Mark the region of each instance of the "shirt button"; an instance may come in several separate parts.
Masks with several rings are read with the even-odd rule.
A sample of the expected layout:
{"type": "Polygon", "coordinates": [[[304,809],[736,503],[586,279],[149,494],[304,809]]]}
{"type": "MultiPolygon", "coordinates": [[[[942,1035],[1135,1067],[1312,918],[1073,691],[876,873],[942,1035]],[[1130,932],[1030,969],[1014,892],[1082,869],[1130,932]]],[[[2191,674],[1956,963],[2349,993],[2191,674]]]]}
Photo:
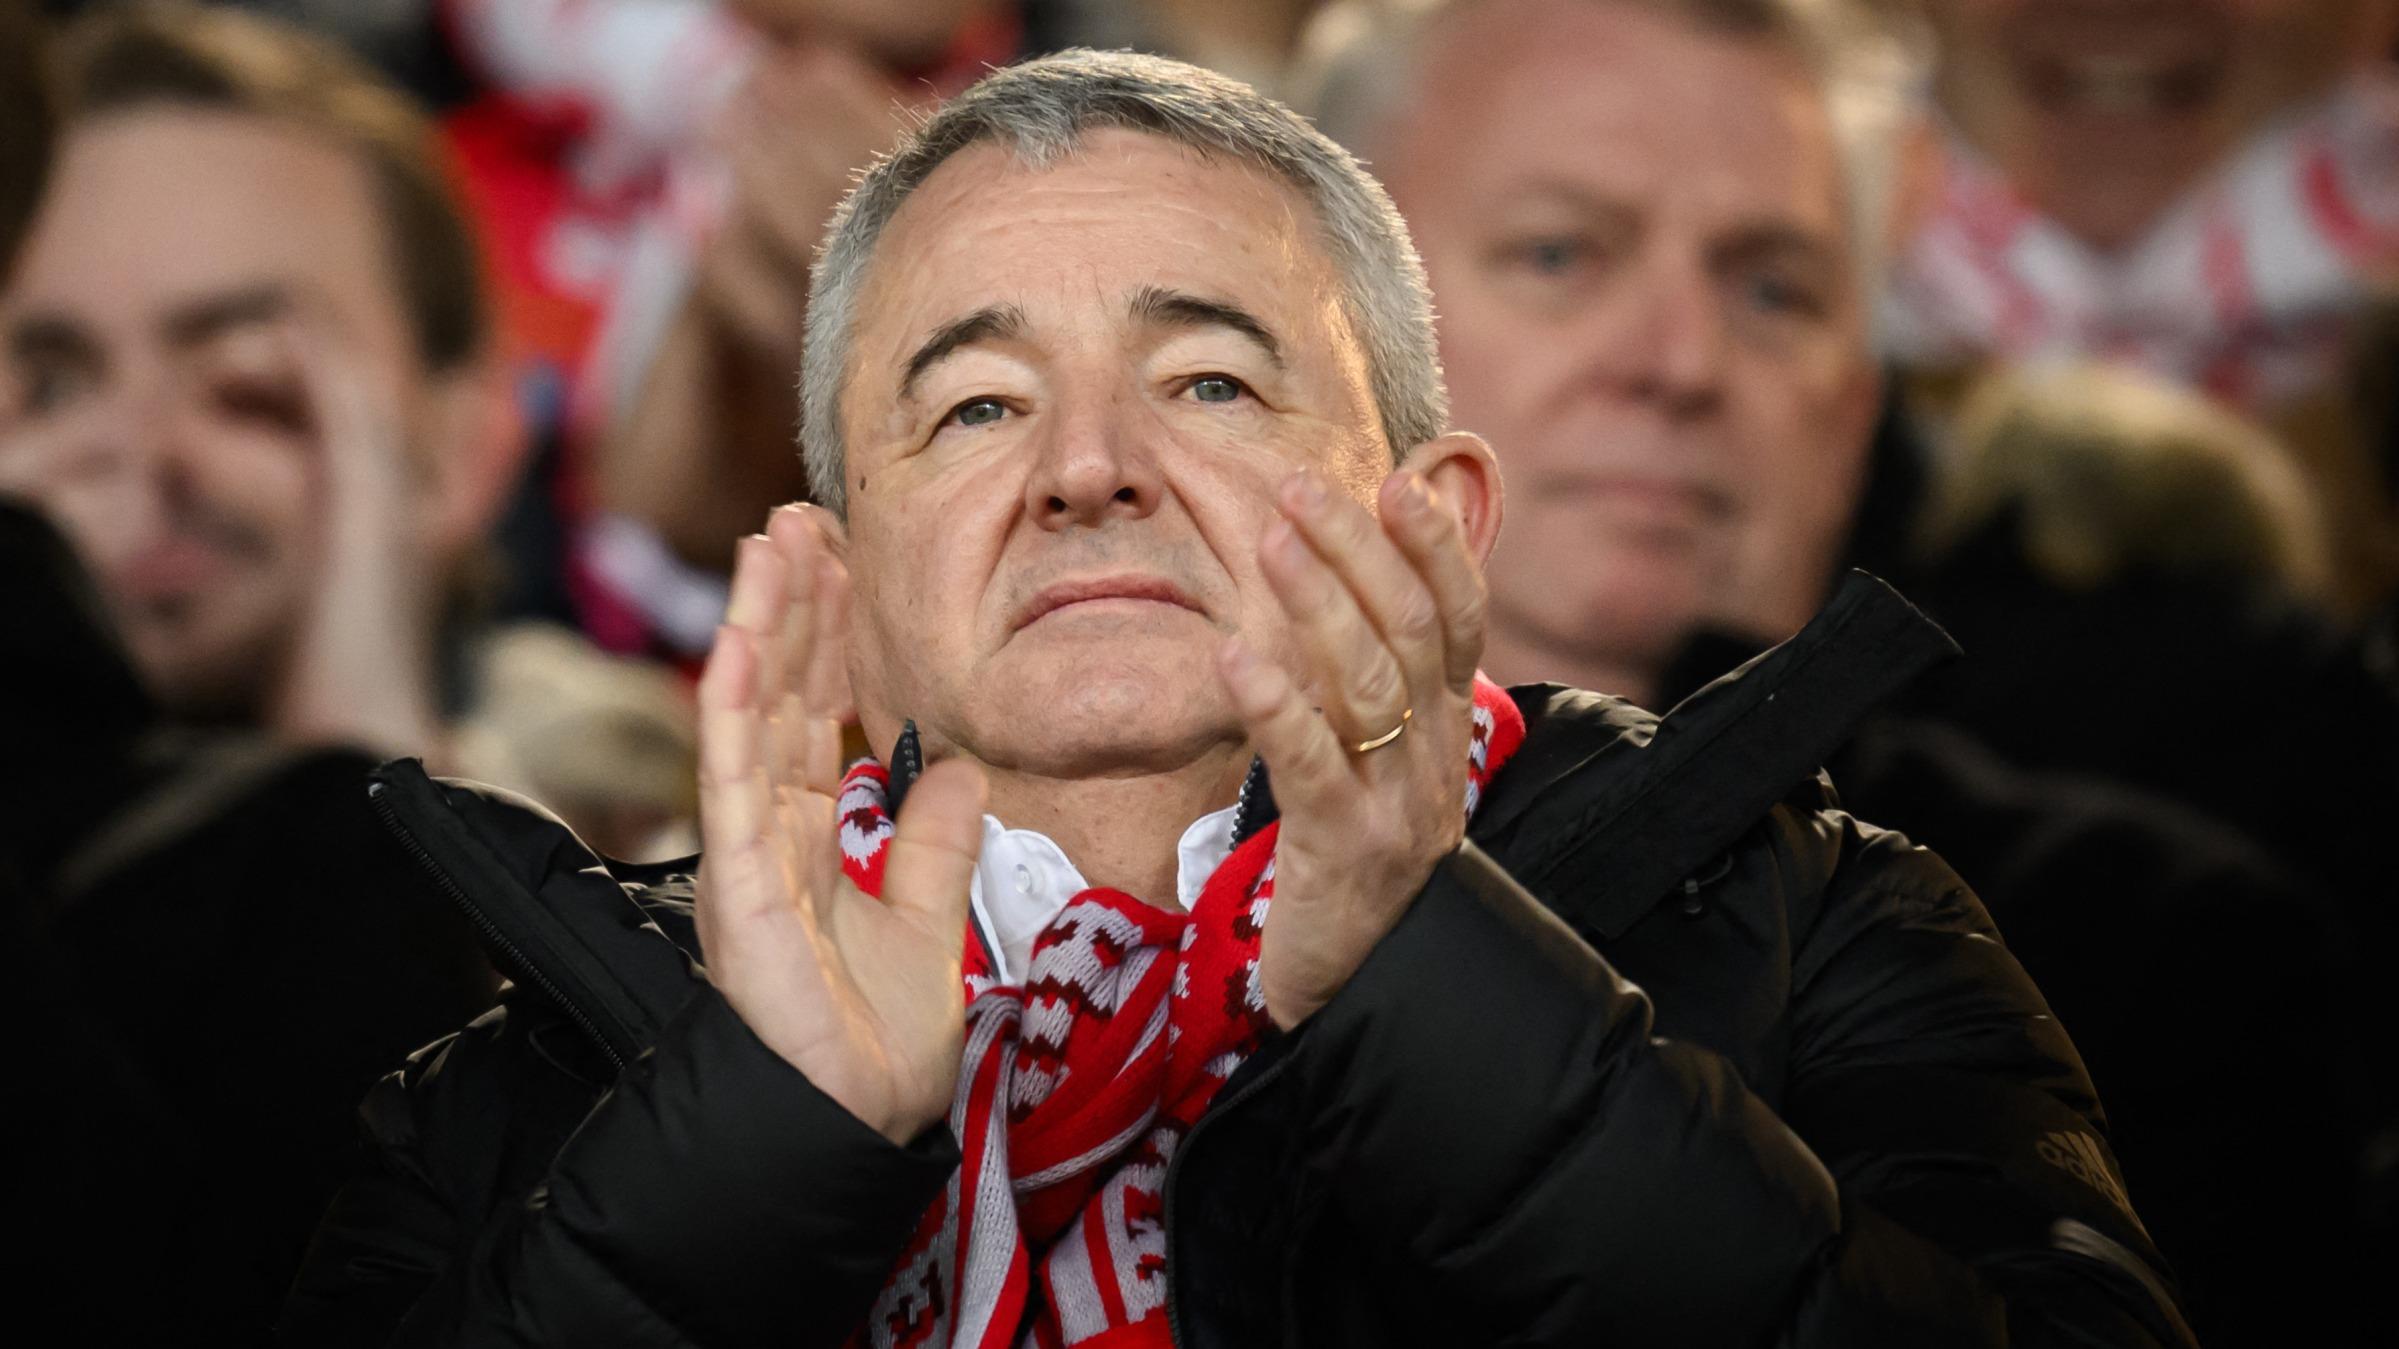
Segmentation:
{"type": "Polygon", "coordinates": [[[1033,889],[1034,879],[1031,869],[1027,865],[1019,863],[1013,868],[1013,882],[1016,892],[1020,895],[1030,895],[1033,889]]]}

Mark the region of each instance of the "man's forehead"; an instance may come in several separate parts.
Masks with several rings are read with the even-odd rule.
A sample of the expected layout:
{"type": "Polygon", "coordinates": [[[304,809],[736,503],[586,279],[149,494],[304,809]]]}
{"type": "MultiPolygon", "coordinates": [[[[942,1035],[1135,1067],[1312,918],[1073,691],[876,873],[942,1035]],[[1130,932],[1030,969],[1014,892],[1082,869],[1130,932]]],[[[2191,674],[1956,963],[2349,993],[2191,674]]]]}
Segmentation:
{"type": "Polygon", "coordinates": [[[1331,289],[1334,275],[1305,202],[1294,189],[1263,170],[1137,131],[1090,132],[1070,153],[1044,165],[1028,164],[1004,145],[974,145],[945,162],[903,205],[880,240],[861,303],[861,332],[876,332],[866,345],[880,347],[920,341],[931,329],[982,310],[1009,311],[1027,331],[1102,309],[1127,324],[1143,318],[1142,295],[1160,291],[1207,296],[1257,311],[1313,307],[1331,289]]]}
{"type": "Polygon", "coordinates": [[[1785,214],[1812,228],[1841,229],[1840,160],[1830,115],[1817,84],[1794,55],[1640,5],[1519,0],[1472,9],[1429,37],[1415,105],[1404,121],[1409,197],[1440,192],[1465,205],[1491,205],[1490,179],[1579,183],[1594,194],[1645,197],[1671,192],[1703,193],[1734,212],[1785,214]]]}
{"type": "Polygon", "coordinates": [[[352,156],[319,137],[256,114],[160,106],[99,115],[74,129],[66,144],[47,204],[4,306],[18,313],[38,310],[71,315],[84,322],[177,330],[183,318],[202,311],[266,318],[304,290],[343,310],[367,306],[399,313],[370,180],[352,156]]]}

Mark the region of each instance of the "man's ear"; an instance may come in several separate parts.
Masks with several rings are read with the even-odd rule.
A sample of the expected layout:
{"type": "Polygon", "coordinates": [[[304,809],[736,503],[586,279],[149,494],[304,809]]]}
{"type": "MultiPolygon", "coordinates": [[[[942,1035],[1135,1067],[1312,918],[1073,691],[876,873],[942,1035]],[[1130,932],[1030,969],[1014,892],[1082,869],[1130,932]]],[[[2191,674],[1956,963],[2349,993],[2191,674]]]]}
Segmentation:
{"type": "Polygon", "coordinates": [[[1469,551],[1479,568],[1486,565],[1500,529],[1504,512],[1504,493],[1496,457],[1487,442],[1469,432],[1453,431],[1418,446],[1404,457],[1399,467],[1419,473],[1428,480],[1438,502],[1458,519],[1469,551]]]}
{"type": "Polygon", "coordinates": [[[454,559],[487,535],[519,482],[530,440],[506,365],[486,354],[454,370],[431,376],[426,446],[429,475],[426,505],[429,540],[439,557],[454,559]]]}

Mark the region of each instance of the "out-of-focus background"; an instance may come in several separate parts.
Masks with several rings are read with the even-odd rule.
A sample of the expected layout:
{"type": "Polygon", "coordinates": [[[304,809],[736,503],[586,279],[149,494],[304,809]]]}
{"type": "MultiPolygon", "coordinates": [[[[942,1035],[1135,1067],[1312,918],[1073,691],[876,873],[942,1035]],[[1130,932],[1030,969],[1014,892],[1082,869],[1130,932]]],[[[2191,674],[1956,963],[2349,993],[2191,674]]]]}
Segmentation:
{"type": "MultiPolygon", "coordinates": [[[[2399,251],[2399,80],[2391,72],[2391,8],[2379,0],[1859,0],[1856,50],[1878,64],[1876,175],[1875,341],[1893,380],[1853,530],[1852,559],[1904,580],[1985,565],[2000,546],[2042,579],[2079,593],[2161,564],[2242,572],[2276,590],[2390,676],[2399,563],[2390,298],[2399,251]]],[[[851,175],[919,108],[993,64],[1070,45],[1139,48],[1214,66],[1333,117],[1362,116],[1405,66],[1370,49],[1449,5],[1270,0],[243,0],[239,7],[321,34],[376,68],[434,120],[434,155],[470,219],[513,420],[485,446],[470,643],[444,649],[443,702],[467,760],[598,812],[598,798],[626,791],[625,757],[585,737],[586,754],[558,753],[558,718],[585,715],[592,735],[630,737],[661,783],[606,811],[608,840],[639,852],[688,808],[672,768],[672,687],[639,671],[689,669],[716,622],[733,541],[806,488],[794,447],[793,377],[810,250],[851,175]],[[558,631],[482,642],[482,635],[533,622],[558,631]]],[[[39,8],[60,24],[114,7],[107,0],[49,0],[39,8]]]]}
{"type": "MultiPolygon", "coordinates": [[[[2093,1060],[2135,1194],[2223,1342],[2285,1342],[2294,1302],[2255,1269],[2302,1222],[2318,1276],[2399,1249],[2393,998],[2376,976],[2399,926],[2399,384],[2399,6],[2388,0],[885,0],[259,0],[205,7],[56,0],[9,10],[7,42],[38,12],[50,112],[0,115],[0,230],[27,229],[0,291],[0,483],[63,533],[153,706],[181,726],[403,754],[535,796],[608,855],[661,860],[695,846],[690,679],[720,617],[735,540],[805,494],[794,389],[812,248],[854,174],[924,109],[995,64],[1070,46],[1131,47],[1205,63],[1293,101],[1385,178],[1427,257],[1458,423],[1491,439],[1509,483],[1509,531],[1493,564],[1495,675],[1587,683],[1661,707],[1804,622],[1846,563],[1887,575],[1952,629],[1968,654],[1909,694],[1833,767],[1855,810],[1936,844],[1976,885],[2093,1060]],[[2211,1122],[2229,1072],[2289,1085],[2286,1117],[2211,1122]]],[[[106,875],[63,825],[22,865],[38,876],[106,875]]]]}

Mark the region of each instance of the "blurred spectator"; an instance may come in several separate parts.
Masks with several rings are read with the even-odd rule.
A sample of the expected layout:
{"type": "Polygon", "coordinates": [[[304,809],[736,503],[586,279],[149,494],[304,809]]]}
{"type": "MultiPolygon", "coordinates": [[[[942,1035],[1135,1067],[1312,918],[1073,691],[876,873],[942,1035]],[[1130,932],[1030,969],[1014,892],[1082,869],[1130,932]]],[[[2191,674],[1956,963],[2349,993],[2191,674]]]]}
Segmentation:
{"type": "Polygon", "coordinates": [[[484,93],[445,117],[445,136],[494,258],[503,336],[529,383],[539,428],[564,438],[551,448],[552,509],[573,541],[564,580],[573,602],[560,607],[613,649],[691,652],[704,648],[723,609],[722,573],[735,539],[757,528],[769,508],[806,495],[794,440],[797,325],[816,236],[854,171],[889,142],[908,103],[954,87],[1015,52],[1022,29],[1017,6],[1004,0],[736,0],[444,0],[455,51],[484,93]]]}
{"type": "Polygon", "coordinates": [[[1920,0],[1941,52],[1908,240],[1887,295],[1887,344],[1905,368],[1936,372],[1998,362],[2098,360],[2130,365],[2195,388],[2275,425],[2321,497],[2334,555],[2333,613],[2348,623],[2399,595],[2399,468],[2384,454],[2392,428],[2356,425],[2325,407],[2347,403],[2344,376],[2359,356],[2369,312],[2399,284],[2399,74],[2389,62],[2398,7],[2387,0],[1920,0]]]}
{"type": "MultiPolygon", "coordinates": [[[[1649,701],[1682,640],[1701,625],[1782,637],[1798,629],[1828,595],[1854,514],[1882,384],[1868,353],[1859,269],[1869,265],[1897,100],[1863,78],[1839,97],[1844,133],[1836,136],[1816,86],[1740,43],[1691,39],[1669,44],[1678,75],[1754,94],[1741,104],[1700,99],[1691,118],[1665,115],[1643,67],[1618,53],[1619,28],[1680,34],[1680,25],[1637,8],[1566,3],[1528,11],[1519,5],[1344,5],[1327,12],[1310,42],[1318,122],[1372,163],[1407,215],[1436,295],[1455,423],[1485,433],[1503,457],[1510,515],[1492,564],[1489,665],[1649,701]],[[1793,86],[1816,108],[1796,131],[1772,94],[1793,86]],[[1431,62],[1424,52],[1472,54],[1431,62]],[[1442,39],[1420,48],[1428,24],[1442,39]]],[[[1712,27],[1770,29],[1777,5],[1690,5],[1712,27]]],[[[1840,57],[1865,71],[1891,59],[1861,32],[1840,57]]]]}
{"type": "MultiPolygon", "coordinates": [[[[33,500],[64,527],[93,574],[146,684],[179,722],[258,728],[281,740],[425,754],[465,772],[540,795],[556,784],[521,774],[523,755],[479,759],[507,741],[487,711],[482,734],[452,746],[451,722],[472,704],[487,656],[479,647],[486,532],[516,479],[519,444],[511,390],[493,339],[474,237],[448,188],[429,125],[404,99],[324,42],[235,13],[172,8],[93,15],[67,49],[65,137],[51,191],[0,313],[22,405],[0,427],[0,486],[33,500]]],[[[590,679],[558,685],[545,724],[624,715],[597,664],[590,679]]],[[[665,697],[646,702],[653,744],[688,738],[688,710],[665,697]]],[[[630,841],[611,809],[579,797],[600,844],[630,841]]],[[[635,814],[658,803],[636,792],[635,814]]]]}
{"type": "MultiPolygon", "coordinates": [[[[37,1234],[11,1264],[24,1303],[70,1314],[77,1339],[94,1343],[258,1343],[355,1139],[354,1105],[392,1059],[487,1005],[494,986],[463,916],[430,891],[372,816],[362,790],[366,759],[352,751],[297,749],[251,733],[183,731],[160,718],[66,541],[33,510],[0,496],[0,752],[0,894],[7,920],[0,1014],[13,1028],[11,1206],[37,1234]]],[[[25,204],[40,198],[50,149],[48,88],[25,7],[0,1],[0,278],[11,274],[25,204]]],[[[0,386],[0,420],[16,421],[21,400],[53,391],[12,380],[0,386]]],[[[0,464],[25,449],[0,443],[0,464]]]]}
{"type": "Polygon", "coordinates": [[[1267,91],[1278,91],[1285,85],[1287,64],[1311,16],[1321,7],[1321,0],[1141,0],[1115,6],[1117,32],[1102,30],[1076,35],[1077,45],[1131,45],[1217,69],[1267,91]]]}
{"type": "Polygon", "coordinates": [[[507,388],[492,361],[473,239],[450,199],[425,124],[407,103],[325,43],[220,10],[144,7],[98,13],[65,42],[63,138],[48,195],[0,311],[0,331],[22,400],[0,434],[0,486],[31,498],[63,527],[92,571],[147,684],[179,719],[263,727],[288,738],[423,753],[439,741],[438,633],[457,613],[478,539],[512,480],[516,450],[507,388]]]}
{"type": "Polygon", "coordinates": [[[459,758],[477,778],[514,785],[572,823],[587,844],[604,856],[628,860],[675,858],[697,853],[696,744],[690,695],[674,673],[644,661],[604,655],[568,629],[520,623],[494,636],[480,650],[480,684],[475,709],[458,728],[459,758]]]}
{"type": "MultiPolygon", "coordinates": [[[[2369,664],[2373,649],[2335,629],[2301,597],[2320,568],[2322,534],[2309,523],[2321,500],[2292,492],[2289,459],[2251,428],[2170,390],[2089,377],[2005,381],[1968,401],[1952,478],[1923,524],[1933,551],[1917,565],[1910,589],[1975,656],[1929,675],[1902,700],[1909,709],[1962,724],[2011,761],[2094,774],[2170,795],[2240,827],[2319,891],[2338,897],[2355,968],[2325,1016],[2292,1023],[2341,1026],[2367,1047],[2399,1043],[2399,1002],[2378,970],[2379,953],[2399,941],[2399,915],[2385,833],[2399,806],[2399,685],[2369,664]]],[[[2359,1107],[2384,1141],[2367,1149],[2358,1193],[2369,1269],[2399,1259],[2399,1083],[2387,1053],[2366,1053],[2359,1107]]]]}
{"type": "Polygon", "coordinates": [[[2269,409],[2331,381],[2358,312],[2399,264],[2399,83],[2385,63],[2394,17],[2388,0],[1923,0],[1941,53],[1933,89],[1940,116],[1927,202],[1894,279],[1889,317],[1894,348],[1909,365],[2090,356],[2136,364],[2253,409],[2269,409]]]}
{"type": "MultiPolygon", "coordinates": [[[[1327,128],[1374,161],[1415,232],[1437,299],[1456,424],[1488,434],[1509,476],[1511,520],[1493,559],[1487,667],[1506,680],[1557,679],[1667,704],[1801,626],[1834,578],[1858,502],[1880,391],[1867,325],[1903,52],[1800,0],[1483,0],[1478,4],[1334,7],[1311,37],[1308,74],[1327,128]]],[[[2025,771],[1957,729],[1891,714],[1875,721],[1830,767],[1851,810],[1939,848],[1976,888],[2092,1064],[2132,1192],[2183,1275],[2210,1343],[2278,1343],[2338,1327],[2355,1277],[2354,1161],[2359,1151],[2334,916],[2321,893],[2216,820],[2107,780],[2025,771]],[[2225,1062],[2273,1061],[2292,1068],[2293,1094],[2264,1107],[2222,1092],[2225,1062]],[[2236,983],[2273,1015],[2228,1013],[2222,990],[2236,983]],[[2264,1172],[2225,1158],[2281,1158],[2264,1172]]],[[[2265,509],[2260,550],[2273,566],[2295,565],[2290,518],[2265,509]]],[[[1977,516],[1977,478],[1967,476],[1940,521],[1977,516]]],[[[2075,664],[2074,647],[2043,643],[2024,654],[2054,666],[2075,664]]]]}
{"type": "Polygon", "coordinates": [[[2003,379],[1966,402],[1948,469],[1918,524],[1929,553],[1914,564],[1910,589],[1976,657],[1932,674],[1909,695],[1910,706],[1960,722],[2015,762],[2102,774],[2171,795],[2237,824],[2324,885],[2347,896],[2365,934],[2399,939],[2384,824],[2399,811],[2399,694],[2369,671],[2357,647],[2306,601],[2325,573],[2320,499],[2299,490],[2288,454],[2256,429],[2169,387],[2095,374],[2003,379]],[[2271,734],[2200,733],[2250,715],[2271,717],[2271,734]]]}
{"type": "Polygon", "coordinates": [[[2319,505],[2280,445],[2259,427],[2175,388],[2126,372],[2088,368],[1995,377],[1970,401],[1960,419],[1958,452],[1936,486],[1919,525],[1922,547],[1937,557],[2011,516],[2026,563],[2063,592],[2089,592],[2130,573],[2155,572],[2272,589],[2298,600],[2321,600],[2331,580],[2319,505]]]}

